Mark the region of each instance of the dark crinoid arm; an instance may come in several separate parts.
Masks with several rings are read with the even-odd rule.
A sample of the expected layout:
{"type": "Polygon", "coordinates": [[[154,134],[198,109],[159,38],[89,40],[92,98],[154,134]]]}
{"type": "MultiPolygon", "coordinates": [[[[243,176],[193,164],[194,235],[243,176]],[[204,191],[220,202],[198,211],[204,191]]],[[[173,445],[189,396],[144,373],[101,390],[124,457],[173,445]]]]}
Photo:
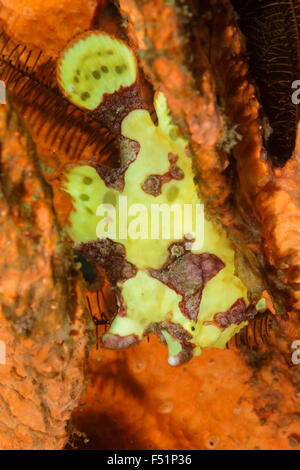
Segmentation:
{"type": "Polygon", "coordinates": [[[0,78],[4,83],[8,94],[19,110],[21,116],[26,116],[26,122],[35,137],[42,135],[44,140],[58,151],[63,151],[70,155],[71,160],[77,160],[86,148],[90,147],[93,154],[98,156],[101,162],[110,165],[112,161],[116,164],[118,152],[118,145],[114,136],[102,123],[96,120],[70,102],[61,94],[56,81],[56,61],[49,57],[45,57],[42,51],[30,50],[25,45],[13,43],[3,29],[0,35],[0,78]]]}
{"type": "Polygon", "coordinates": [[[299,32],[300,16],[300,3],[296,0],[279,0],[275,1],[269,0],[232,0],[233,5],[239,15],[239,25],[246,39],[246,45],[249,62],[251,77],[257,87],[263,114],[267,119],[268,123],[265,133],[265,145],[275,166],[283,166],[292,155],[295,144],[296,132],[299,116],[299,106],[292,101],[292,83],[300,77],[300,36],[299,32]]]}

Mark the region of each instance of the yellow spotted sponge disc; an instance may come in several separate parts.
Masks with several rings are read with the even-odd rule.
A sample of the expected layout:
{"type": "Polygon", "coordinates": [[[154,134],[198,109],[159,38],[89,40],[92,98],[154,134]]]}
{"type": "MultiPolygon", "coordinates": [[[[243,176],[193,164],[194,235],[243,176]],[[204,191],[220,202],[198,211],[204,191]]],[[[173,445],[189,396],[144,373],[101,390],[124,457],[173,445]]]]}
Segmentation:
{"type": "Polygon", "coordinates": [[[80,107],[89,110],[94,110],[101,104],[104,94],[112,94],[117,91],[122,87],[129,87],[136,81],[137,73],[137,66],[135,58],[130,49],[125,43],[102,32],[92,31],[79,36],[70,44],[66,48],[62,53],[58,65],[58,82],[65,95],[71,102],[80,107]]]}

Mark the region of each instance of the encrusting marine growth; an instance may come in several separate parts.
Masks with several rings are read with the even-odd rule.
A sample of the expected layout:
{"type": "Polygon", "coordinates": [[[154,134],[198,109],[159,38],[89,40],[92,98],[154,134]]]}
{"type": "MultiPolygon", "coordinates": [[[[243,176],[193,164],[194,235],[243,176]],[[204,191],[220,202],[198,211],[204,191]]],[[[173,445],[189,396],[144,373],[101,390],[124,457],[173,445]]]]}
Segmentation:
{"type": "Polygon", "coordinates": [[[119,140],[121,164],[119,168],[113,169],[94,162],[69,168],[66,172],[65,190],[72,196],[74,208],[70,216],[71,225],[68,231],[76,249],[90,261],[102,267],[105,271],[117,298],[118,310],[109,330],[101,339],[106,348],[123,348],[135,343],[151,332],[156,332],[169,347],[169,365],[178,365],[201,353],[202,349],[210,346],[221,348],[258,312],[254,301],[248,302],[246,285],[235,275],[234,249],[225,232],[208,218],[204,217],[204,241],[202,246],[196,234],[182,221],[185,204],[191,204],[193,208],[202,203],[193,180],[192,161],[186,152],[187,143],[171,120],[165,96],[161,93],[156,94],[154,103],[159,125],[154,124],[142,101],[139,90],[136,61],[133,53],[125,43],[102,32],[92,31],[79,36],[62,52],[58,67],[58,82],[64,94],[70,101],[100,120],[117,135],[119,140]],[[165,212],[173,223],[169,239],[164,234],[165,225],[160,224],[155,239],[149,235],[154,218],[153,205],[173,209],[165,212]],[[181,215],[182,227],[175,231],[175,206],[183,209],[181,215]],[[109,215],[99,210],[101,204],[110,204],[102,207],[110,210],[109,215]],[[127,218],[126,233],[122,224],[127,218]]]}

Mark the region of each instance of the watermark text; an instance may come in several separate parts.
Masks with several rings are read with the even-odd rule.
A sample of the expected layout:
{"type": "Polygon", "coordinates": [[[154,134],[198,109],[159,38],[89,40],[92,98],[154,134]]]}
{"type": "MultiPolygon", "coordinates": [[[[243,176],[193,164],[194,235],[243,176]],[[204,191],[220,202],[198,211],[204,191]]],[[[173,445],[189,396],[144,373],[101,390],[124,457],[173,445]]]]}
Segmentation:
{"type": "Polygon", "coordinates": [[[100,204],[97,209],[96,215],[102,217],[97,225],[96,232],[98,238],[106,237],[115,240],[124,240],[128,238],[135,240],[141,239],[145,240],[147,239],[156,240],[163,239],[165,240],[182,239],[188,235],[193,242],[193,249],[197,250],[203,248],[204,238],[204,204],[175,204],[169,205],[164,203],[160,204],[151,204],[150,207],[139,203],[127,205],[127,196],[119,196],[118,208],[111,204],[100,204]]]}
{"type": "Polygon", "coordinates": [[[1,80],[0,81],[0,104],[6,104],[6,89],[5,82],[1,80]]]}

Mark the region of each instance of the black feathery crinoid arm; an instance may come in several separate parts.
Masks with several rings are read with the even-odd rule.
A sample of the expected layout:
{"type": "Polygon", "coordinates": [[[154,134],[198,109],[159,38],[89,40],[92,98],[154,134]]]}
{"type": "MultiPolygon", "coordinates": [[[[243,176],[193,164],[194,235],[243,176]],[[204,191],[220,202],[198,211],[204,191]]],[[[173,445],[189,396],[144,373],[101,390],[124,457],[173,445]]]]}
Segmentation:
{"type": "Polygon", "coordinates": [[[299,106],[292,102],[292,84],[295,80],[300,79],[300,3],[296,0],[232,0],[232,4],[239,15],[239,25],[246,38],[246,46],[249,59],[250,73],[258,88],[260,102],[262,106],[264,115],[268,121],[265,132],[265,141],[266,147],[275,166],[282,166],[291,158],[295,145],[296,131],[299,118],[299,106]]]}

